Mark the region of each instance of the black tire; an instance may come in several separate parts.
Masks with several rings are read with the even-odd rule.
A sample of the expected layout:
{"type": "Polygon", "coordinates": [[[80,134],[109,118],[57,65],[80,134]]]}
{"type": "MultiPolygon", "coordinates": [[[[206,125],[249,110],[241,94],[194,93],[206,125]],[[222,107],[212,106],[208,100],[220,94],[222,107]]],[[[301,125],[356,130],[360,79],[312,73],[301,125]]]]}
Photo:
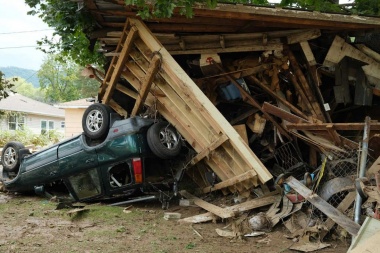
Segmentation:
{"type": "Polygon", "coordinates": [[[346,192],[354,190],[355,186],[354,185],[354,181],[349,177],[336,177],[324,183],[318,194],[322,199],[328,202],[329,202],[330,198],[334,198],[333,197],[338,195],[343,192],[346,192]]]}
{"type": "Polygon", "coordinates": [[[181,142],[180,137],[175,128],[167,122],[160,122],[151,126],[148,130],[147,134],[147,138],[148,144],[153,153],[157,156],[163,159],[167,159],[172,158],[176,156],[180,153],[181,149],[181,142]]]}
{"type": "Polygon", "coordinates": [[[3,170],[9,172],[17,172],[20,166],[21,158],[20,154],[20,150],[24,149],[24,145],[22,143],[18,142],[9,142],[4,146],[1,158],[2,166],[3,166],[3,170]]]}
{"type": "Polygon", "coordinates": [[[85,134],[89,138],[94,140],[103,138],[107,134],[109,129],[110,119],[110,115],[111,109],[107,105],[96,103],[89,106],[84,113],[82,120],[82,127],[85,134]]]}

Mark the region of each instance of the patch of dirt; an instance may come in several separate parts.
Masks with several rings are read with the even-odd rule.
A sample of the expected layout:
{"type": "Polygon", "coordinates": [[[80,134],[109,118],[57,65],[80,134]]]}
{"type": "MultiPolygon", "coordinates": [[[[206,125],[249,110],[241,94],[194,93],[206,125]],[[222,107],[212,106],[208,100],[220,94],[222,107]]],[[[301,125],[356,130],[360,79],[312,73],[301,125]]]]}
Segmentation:
{"type": "MultiPolygon", "coordinates": [[[[218,236],[214,229],[223,229],[229,222],[194,224],[180,224],[175,220],[167,220],[163,218],[165,212],[176,212],[181,214],[182,218],[205,212],[200,207],[181,207],[172,203],[169,209],[165,211],[161,209],[161,204],[157,202],[149,202],[134,204],[129,208],[130,212],[124,212],[124,207],[113,207],[98,203],[85,206],[86,212],[68,213],[71,209],[54,210],[58,204],[36,196],[13,196],[5,202],[0,204],[0,214],[2,218],[0,222],[0,252],[52,252],[53,248],[55,252],[155,252],[159,253],[182,252],[264,252],[268,253],[285,252],[296,252],[287,249],[295,243],[283,236],[288,232],[282,224],[277,225],[273,231],[260,236],[242,239],[232,239],[218,236]]],[[[331,242],[331,247],[317,251],[322,253],[327,252],[342,253],[347,251],[349,245],[340,241],[331,242]]],[[[6,195],[0,194],[0,199],[4,199],[6,195]]]]}

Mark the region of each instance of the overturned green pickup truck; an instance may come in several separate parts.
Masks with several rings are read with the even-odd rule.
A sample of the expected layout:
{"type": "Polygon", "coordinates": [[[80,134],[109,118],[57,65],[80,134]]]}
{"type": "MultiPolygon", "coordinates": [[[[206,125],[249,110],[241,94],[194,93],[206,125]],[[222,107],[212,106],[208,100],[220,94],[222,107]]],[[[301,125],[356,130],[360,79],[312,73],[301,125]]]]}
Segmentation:
{"type": "Polygon", "coordinates": [[[43,150],[32,154],[20,142],[10,142],[4,147],[2,155],[3,175],[3,183],[6,190],[11,191],[32,191],[43,192],[52,184],[59,182],[64,184],[72,197],[77,201],[88,201],[130,196],[143,193],[148,190],[168,189],[175,185],[175,173],[168,165],[181,151],[182,141],[175,128],[165,121],[156,122],[152,119],[136,117],[121,120],[108,106],[101,104],[93,104],[87,109],[83,118],[84,133],[43,150]]]}

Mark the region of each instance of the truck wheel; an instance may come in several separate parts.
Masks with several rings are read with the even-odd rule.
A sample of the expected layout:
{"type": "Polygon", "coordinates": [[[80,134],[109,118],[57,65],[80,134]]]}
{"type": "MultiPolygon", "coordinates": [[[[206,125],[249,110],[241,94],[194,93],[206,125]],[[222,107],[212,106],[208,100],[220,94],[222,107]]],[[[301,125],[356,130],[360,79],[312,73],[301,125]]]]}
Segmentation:
{"type": "Polygon", "coordinates": [[[4,146],[1,158],[1,161],[3,166],[3,170],[9,172],[15,172],[19,169],[21,158],[20,153],[19,153],[21,149],[24,149],[24,145],[22,143],[18,142],[9,142],[4,146]]]}
{"type": "Polygon", "coordinates": [[[160,122],[153,125],[148,129],[147,136],[148,145],[154,154],[163,159],[168,159],[176,156],[180,153],[181,149],[181,142],[180,137],[175,128],[167,122],[160,122]]]}
{"type": "Polygon", "coordinates": [[[110,119],[110,113],[111,109],[106,105],[98,103],[96,103],[89,106],[84,113],[82,120],[82,127],[84,132],[86,136],[93,140],[102,138],[106,135],[109,129],[110,119]]]}

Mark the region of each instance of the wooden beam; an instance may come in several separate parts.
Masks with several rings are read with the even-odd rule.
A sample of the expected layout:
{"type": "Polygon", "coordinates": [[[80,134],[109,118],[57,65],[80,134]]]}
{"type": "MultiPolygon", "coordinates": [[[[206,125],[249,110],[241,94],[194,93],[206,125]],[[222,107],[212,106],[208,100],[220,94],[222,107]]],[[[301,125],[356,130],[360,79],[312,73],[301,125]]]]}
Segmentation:
{"type": "Polygon", "coordinates": [[[378,62],[380,63],[380,54],[364,45],[365,44],[355,44],[356,47],[361,51],[378,62]]]}
{"type": "MultiPolygon", "coordinates": [[[[337,210],[344,212],[352,205],[355,200],[356,195],[356,191],[352,191],[354,192],[349,192],[339,205],[338,204],[337,210]]],[[[335,224],[335,222],[330,218],[329,218],[322,224],[328,229],[326,230],[322,230],[319,236],[321,240],[325,237],[335,224]]]]}
{"type": "Polygon", "coordinates": [[[106,79],[105,78],[105,82],[106,83],[102,84],[107,86],[105,93],[102,99],[102,103],[107,104],[110,100],[112,96],[113,91],[116,85],[124,66],[128,58],[128,54],[132,48],[133,43],[132,43],[138,35],[138,31],[136,27],[132,26],[124,42],[120,42],[123,43],[122,50],[121,50],[119,58],[115,66],[110,66],[110,68],[107,73],[108,76],[108,72],[112,71],[112,75],[108,83],[106,79]]]}
{"type": "Polygon", "coordinates": [[[334,143],[335,144],[339,146],[341,146],[341,142],[339,134],[337,133],[333,125],[332,124],[328,124],[326,127],[326,129],[329,135],[334,143]]]}
{"type": "MultiPolygon", "coordinates": [[[[363,131],[364,127],[364,123],[319,123],[315,124],[309,123],[290,123],[285,126],[289,130],[295,129],[296,130],[300,130],[321,131],[325,131],[327,126],[332,125],[335,130],[340,131],[350,131],[354,130],[359,131],[363,131]]],[[[371,130],[375,130],[379,131],[380,129],[380,123],[374,123],[374,122],[370,124],[370,126],[371,130]]]]}
{"type": "Polygon", "coordinates": [[[249,171],[244,173],[240,175],[228,179],[214,185],[215,186],[209,186],[202,189],[203,193],[208,193],[213,191],[222,189],[227,187],[232,186],[245,180],[247,180],[257,176],[257,173],[255,171],[251,170],[249,171]]]}
{"type": "MultiPolygon", "coordinates": [[[[251,210],[257,208],[270,205],[280,200],[281,196],[277,194],[275,195],[265,196],[260,198],[252,199],[240,204],[223,208],[223,210],[229,211],[235,213],[239,213],[251,210]]],[[[186,222],[197,223],[202,222],[211,221],[216,218],[215,217],[212,213],[208,212],[207,213],[194,216],[179,220],[179,222],[186,222]]]]}
{"type": "Polygon", "coordinates": [[[369,81],[374,83],[380,81],[380,71],[378,71],[380,68],[380,63],[375,60],[361,51],[349,44],[345,42],[343,38],[336,36],[325,58],[323,65],[330,67],[334,67],[346,56],[357,60],[363,62],[367,63],[367,65],[364,65],[362,68],[367,77],[369,81]]]}
{"type": "Polygon", "coordinates": [[[124,109],[112,99],[110,99],[108,103],[109,106],[116,112],[125,118],[129,117],[128,116],[128,112],[124,109]]]}
{"type": "Polygon", "coordinates": [[[239,46],[223,48],[211,48],[213,47],[202,49],[191,49],[177,50],[171,49],[168,46],[168,50],[171,55],[178,55],[199,54],[212,54],[223,53],[244,52],[262,51],[273,50],[277,50],[282,51],[283,49],[283,44],[279,43],[269,43],[266,45],[259,45],[243,46],[239,46]]]}
{"type": "Polygon", "coordinates": [[[291,176],[285,180],[285,184],[286,183],[297,192],[303,196],[307,200],[320,210],[339,225],[342,227],[353,236],[357,235],[360,228],[360,225],[356,223],[343,214],[338,210],[324,200],[296,179],[291,176]]]}
{"type": "Polygon", "coordinates": [[[120,84],[117,84],[116,86],[116,90],[117,90],[135,99],[138,99],[136,98],[140,95],[138,93],[132,90],[131,90],[120,84]]]}
{"type": "Polygon", "coordinates": [[[192,199],[196,205],[222,218],[228,218],[235,217],[235,215],[234,211],[228,210],[225,209],[209,203],[199,198],[194,196],[186,191],[187,190],[182,190],[183,191],[180,191],[181,196],[182,196],[188,199],[192,199]]]}
{"type": "Polygon", "coordinates": [[[309,44],[308,41],[302,41],[301,40],[300,45],[308,63],[311,66],[315,66],[317,63],[314,56],[309,44]]]}
{"type": "Polygon", "coordinates": [[[320,105],[317,101],[302,71],[301,70],[297,61],[291,50],[288,50],[288,55],[291,66],[295,73],[305,93],[307,98],[313,109],[312,113],[314,114],[316,118],[324,122],[326,122],[326,120],[323,113],[320,105]]]}
{"type": "MultiPolygon", "coordinates": [[[[272,122],[277,128],[280,132],[282,134],[288,138],[290,141],[291,137],[283,127],[267,113],[263,111],[259,103],[245,90],[242,87],[238,82],[229,75],[225,75],[235,86],[240,92],[243,98],[243,101],[259,109],[264,114],[266,118],[272,122]]],[[[213,64],[216,65],[219,70],[223,73],[225,73],[224,69],[218,64],[214,62],[213,64]]]]}
{"type": "Polygon", "coordinates": [[[292,123],[308,123],[308,121],[293,114],[282,109],[278,107],[268,103],[269,102],[264,102],[262,108],[262,110],[266,112],[282,119],[288,121],[292,123]]]}
{"type": "MultiPolygon", "coordinates": [[[[378,173],[380,170],[380,155],[371,166],[366,172],[366,176],[369,178],[374,175],[378,173]]],[[[372,126],[370,128],[372,131],[372,126]]]]}
{"type": "Polygon", "coordinates": [[[284,98],[278,95],[267,86],[263,83],[259,81],[256,77],[252,76],[249,76],[248,79],[255,83],[275,99],[280,101],[281,102],[286,106],[293,112],[299,116],[306,119],[307,117],[303,112],[296,107],[294,106],[290,103],[284,98]]]}
{"type": "Polygon", "coordinates": [[[159,69],[161,58],[158,54],[155,54],[152,60],[141,85],[141,88],[139,92],[139,96],[137,97],[136,102],[132,111],[131,116],[131,117],[135,116],[138,113],[145,102],[146,99],[149,91],[153,82],[153,80],[159,69]]]}
{"type": "Polygon", "coordinates": [[[314,39],[320,37],[321,35],[321,31],[318,29],[312,29],[314,30],[310,30],[303,32],[292,34],[287,36],[287,43],[290,44],[300,43],[301,42],[314,39]]]}
{"type": "Polygon", "coordinates": [[[235,118],[230,121],[230,124],[233,125],[234,125],[239,122],[247,118],[253,114],[259,111],[259,109],[255,108],[253,108],[241,114],[235,118]]]}
{"type": "Polygon", "coordinates": [[[191,165],[194,165],[210,154],[210,152],[211,152],[220,146],[226,141],[228,140],[228,137],[226,135],[222,135],[222,136],[213,142],[206,148],[197,154],[190,162],[191,165]]]}

